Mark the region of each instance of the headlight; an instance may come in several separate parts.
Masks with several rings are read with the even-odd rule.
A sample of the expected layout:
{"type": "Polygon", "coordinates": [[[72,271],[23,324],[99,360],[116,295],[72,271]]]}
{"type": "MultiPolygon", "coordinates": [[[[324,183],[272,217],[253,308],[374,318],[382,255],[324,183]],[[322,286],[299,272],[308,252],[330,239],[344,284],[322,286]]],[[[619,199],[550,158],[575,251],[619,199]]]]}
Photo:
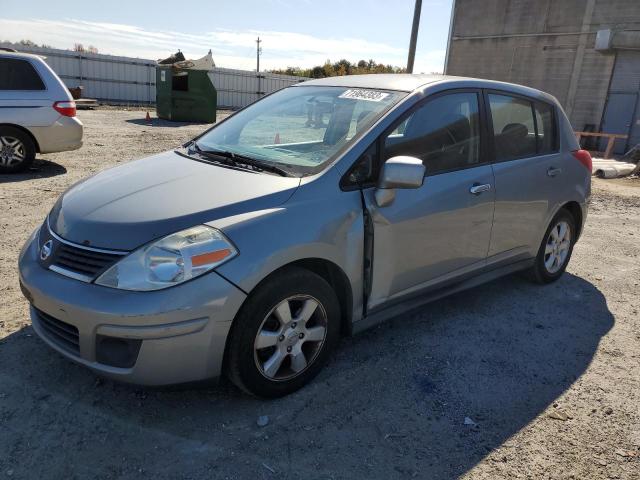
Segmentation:
{"type": "Polygon", "coordinates": [[[104,286],[127,290],[144,291],[157,290],[176,285],[201,275],[229,260],[238,254],[237,250],[225,236],[215,228],[201,225],[172,234],[142,247],[128,255],[111,267],[98,278],[95,283],[104,286]]]}

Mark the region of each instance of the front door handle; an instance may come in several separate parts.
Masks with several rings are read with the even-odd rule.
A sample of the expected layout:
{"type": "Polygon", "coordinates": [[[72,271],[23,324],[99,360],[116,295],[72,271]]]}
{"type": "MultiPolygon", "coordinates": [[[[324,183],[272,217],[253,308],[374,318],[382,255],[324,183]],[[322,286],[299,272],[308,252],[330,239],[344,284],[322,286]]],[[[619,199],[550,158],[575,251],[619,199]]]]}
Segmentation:
{"type": "Polygon", "coordinates": [[[475,184],[470,187],[469,192],[474,195],[478,195],[491,189],[491,185],[489,184],[475,184]]]}
{"type": "Polygon", "coordinates": [[[554,177],[558,175],[562,172],[562,170],[561,168],[551,167],[547,170],[547,175],[550,177],[554,177]]]}

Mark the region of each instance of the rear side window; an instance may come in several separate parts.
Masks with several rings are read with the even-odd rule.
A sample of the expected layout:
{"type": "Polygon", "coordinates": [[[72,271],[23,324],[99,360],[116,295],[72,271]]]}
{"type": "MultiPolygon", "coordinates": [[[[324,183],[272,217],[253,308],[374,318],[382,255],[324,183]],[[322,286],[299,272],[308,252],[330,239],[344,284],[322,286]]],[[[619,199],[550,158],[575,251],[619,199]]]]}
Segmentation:
{"type": "Polygon", "coordinates": [[[489,94],[489,100],[493,125],[496,155],[496,161],[504,161],[536,155],[536,148],[535,121],[531,102],[518,98],[503,95],[489,94]]]}
{"type": "Polygon", "coordinates": [[[45,90],[45,86],[35,69],[29,61],[10,58],[0,58],[0,90],[45,90]]]}
{"type": "Polygon", "coordinates": [[[453,93],[438,97],[419,107],[400,123],[384,140],[384,160],[401,155],[416,157],[422,160],[426,168],[427,175],[432,175],[447,171],[471,167],[480,163],[480,137],[478,95],[474,93],[453,93]]]}
{"type": "Polygon", "coordinates": [[[537,102],[534,105],[536,118],[537,134],[537,152],[542,155],[552,153],[558,150],[557,138],[558,139],[554,108],[548,104],[537,102]]]}

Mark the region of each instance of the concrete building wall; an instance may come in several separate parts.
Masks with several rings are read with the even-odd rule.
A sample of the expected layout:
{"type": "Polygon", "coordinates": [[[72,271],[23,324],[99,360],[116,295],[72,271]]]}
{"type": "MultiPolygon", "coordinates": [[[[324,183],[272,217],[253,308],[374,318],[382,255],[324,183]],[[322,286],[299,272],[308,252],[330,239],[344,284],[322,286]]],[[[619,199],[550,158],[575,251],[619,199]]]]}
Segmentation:
{"type": "Polygon", "coordinates": [[[600,128],[616,58],[617,50],[602,52],[595,49],[597,30],[609,29],[616,31],[640,30],[640,0],[455,0],[454,14],[446,68],[446,74],[485,78],[523,84],[546,91],[556,96],[567,112],[575,129],[582,129],[588,123],[600,128]]]}

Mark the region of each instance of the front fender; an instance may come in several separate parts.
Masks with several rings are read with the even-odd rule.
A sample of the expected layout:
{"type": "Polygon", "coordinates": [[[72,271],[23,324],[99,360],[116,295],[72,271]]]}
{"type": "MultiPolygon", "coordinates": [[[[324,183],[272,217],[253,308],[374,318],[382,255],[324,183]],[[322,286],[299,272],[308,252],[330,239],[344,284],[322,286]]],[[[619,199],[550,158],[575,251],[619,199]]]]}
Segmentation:
{"type": "Polygon", "coordinates": [[[217,269],[219,273],[247,293],[251,292],[258,284],[276,270],[294,262],[307,259],[323,259],[336,265],[344,272],[350,283],[353,295],[354,317],[361,311],[362,298],[363,245],[364,231],[362,205],[359,191],[344,192],[339,189],[336,175],[324,175],[325,182],[320,179],[301,186],[291,198],[281,207],[229,217],[207,223],[223,231],[238,249],[240,255],[217,269]]]}

